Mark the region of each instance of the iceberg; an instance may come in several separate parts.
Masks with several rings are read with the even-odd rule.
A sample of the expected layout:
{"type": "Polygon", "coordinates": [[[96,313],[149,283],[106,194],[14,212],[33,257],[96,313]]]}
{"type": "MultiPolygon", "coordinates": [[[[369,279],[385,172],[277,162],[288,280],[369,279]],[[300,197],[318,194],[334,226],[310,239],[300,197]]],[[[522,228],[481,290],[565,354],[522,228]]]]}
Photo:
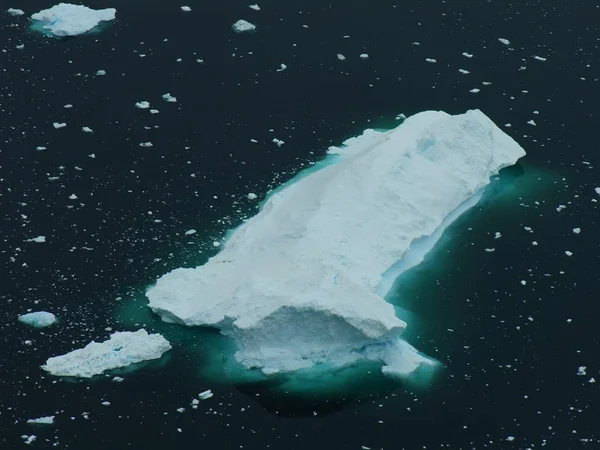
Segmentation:
{"type": "Polygon", "coordinates": [[[389,279],[423,260],[414,255],[426,240],[434,241],[440,238],[444,228],[478,200],[481,191],[502,168],[515,164],[526,152],[478,109],[454,116],[440,111],[426,111],[408,118],[398,127],[388,131],[368,130],[332,151],[334,162],[277,190],[264,203],[260,212],[233,231],[218,254],[198,268],[180,268],[163,275],[146,293],[150,308],[165,321],[190,326],[216,327],[237,344],[236,360],[248,369],[258,368],[266,375],[310,368],[320,363],[335,368],[366,361],[380,362],[385,376],[405,378],[437,363],[400,338],[407,324],[396,316],[394,307],[384,299],[392,285],[389,279]]]}
{"type": "Polygon", "coordinates": [[[92,342],[83,348],[72,351],[64,355],[49,358],[41,368],[53,375],[88,378],[101,374],[108,370],[125,367],[129,365],[159,358],[166,352],[172,348],[170,344],[161,334],[148,334],[146,330],[142,329],[135,332],[114,332],[109,339],[101,343],[92,342]]]}
{"type": "Polygon", "coordinates": [[[48,9],[43,10],[30,16],[32,20],[39,22],[43,30],[46,30],[56,36],[75,36],[83,34],[98,26],[100,22],[110,21],[115,19],[116,9],[110,8],[95,10],[82,5],[77,5],[66,3],[61,3],[48,9]]]}
{"type": "Polygon", "coordinates": [[[21,323],[32,326],[36,328],[42,328],[47,327],[55,323],[57,319],[55,315],[49,312],[43,311],[33,312],[25,314],[19,316],[18,319],[21,323]]]}

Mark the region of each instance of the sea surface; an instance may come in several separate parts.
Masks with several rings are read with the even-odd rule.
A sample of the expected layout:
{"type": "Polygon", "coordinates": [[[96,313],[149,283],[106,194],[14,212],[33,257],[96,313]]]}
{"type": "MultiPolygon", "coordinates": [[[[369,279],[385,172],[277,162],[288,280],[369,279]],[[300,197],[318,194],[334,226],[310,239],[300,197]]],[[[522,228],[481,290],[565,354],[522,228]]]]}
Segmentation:
{"type": "Polygon", "coordinates": [[[190,13],[165,0],[89,0],[88,7],[117,7],[117,20],[87,35],[66,39],[50,38],[30,29],[27,16],[54,4],[45,0],[13,0],[0,14],[0,450],[26,448],[26,436],[36,435],[31,448],[141,450],[193,448],[302,450],[339,449],[407,450],[418,449],[600,449],[599,219],[600,149],[598,138],[600,83],[600,5],[597,1],[307,0],[259,0],[260,12],[248,8],[252,2],[186,0],[190,13]],[[313,379],[286,376],[267,381],[240,376],[224,357],[235,349],[214,330],[188,329],[162,323],[147,309],[144,292],[159,276],[177,267],[196,267],[219,250],[212,244],[257,211],[258,203],[245,198],[250,191],[260,197],[325,157],[327,148],[370,128],[388,129],[397,125],[396,116],[434,109],[456,114],[477,107],[525,148],[528,156],[493,180],[479,204],[454,223],[422,264],[401,276],[388,298],[408,323],[407,340],[444,365],[432,380],[422,385],[393,382],[380,376],[378,366],[316,374],[313,379]],[[163,359],[88,380],[67,380],[48,376],[40,367],[48,358],[107,338],[113,331],[143,328],[163,333],[175,347],[163,359]],[[43,309],[58,315],[58,323],[41,331],[16,322],[18,314],[43,309]],[[230,25],[243,18],[258,26],[255,32],[235,34],[230,25]],[[54,425],[32,426],[26,420],[55,414],[54,425]],[[215,394],[193,409],[190,401],[207,388],[215,394]],[[15,18],[3,12],[10,7],[24,9],[27,15],[15,18]],[[139,101],[148,101],[158,114],[134,107],[139,101]],[[160,98],[166,92],[178,99],[174,104],[160,98]],[[24,242],[45,235],[46,243],[24,242]],[[110,381],[115,374],[125,378],[120,384],[110,381]],[[68,126],[55,130],[54,121],[68,126]]]}

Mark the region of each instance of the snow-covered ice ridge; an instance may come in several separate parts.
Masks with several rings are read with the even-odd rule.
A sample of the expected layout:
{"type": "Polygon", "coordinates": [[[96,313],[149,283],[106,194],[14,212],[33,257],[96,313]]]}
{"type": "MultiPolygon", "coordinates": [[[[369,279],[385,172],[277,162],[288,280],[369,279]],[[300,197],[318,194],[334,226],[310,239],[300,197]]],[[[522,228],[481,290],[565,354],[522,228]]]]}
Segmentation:
{"type": "Polygon", "coordinates": [[[43,10],[30,16],[32,20],[41,22],[42,28],[49,31],[56,36],[74,36],[86,33],[94,28],[101,22],[115,20],[116,9],[110,8],[95,10],[82,5],[77,5],[66,3],[61,3],[48,9],[43,10]]]}
{"type": "Polygon", "coordinates": [[[101,343],[92,342],[83,348],[72,351],[64,355],[49,358],[42,368],[53,375],[89,378],[95,375],[99,375],[105,371],[126,366],[144,361],[158,359],[166,352],[172,348],[170,344],[161,334],[148,334],[143,328],[135,332],[114,332],[109,339],[101,343]]]}
{"type": "Polygon", "coordinates": [[[384,374],[395,376],[409,375],[423,364],[433,363],[400,338],[407,324],[395,316],[393,306],[384,300],[387,290],[377,289],[384,280],[383,273],[401,260],[415,240],[435,234],[450,214],[469,202],[503,167],[512,165],[525,154],[524,150],[478,109],[456,116],[436,111],[427,111],[412,116],[395,129],[385,132],[370,130],[329,151],[340,155],[335,163],[309,175],[273,194],[264,204],[260,212],[233,232],[219,253],[202,266],[193,269],[179,268],[163,276],[147,292],[150,308],[166,321],[192,326],[216,327],[237,341],[236,359],[247,368],[259,368],[266,374],[303,369],[322,362],[337,367],[363,360],[382,361],[384,374]]]}

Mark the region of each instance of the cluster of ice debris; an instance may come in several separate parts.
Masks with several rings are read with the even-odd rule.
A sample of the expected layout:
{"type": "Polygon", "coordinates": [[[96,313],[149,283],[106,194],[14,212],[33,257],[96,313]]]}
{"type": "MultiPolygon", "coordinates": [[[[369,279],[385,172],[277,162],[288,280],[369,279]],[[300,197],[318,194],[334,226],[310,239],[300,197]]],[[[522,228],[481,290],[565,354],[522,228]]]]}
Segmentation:
{"type": "Polygon", "coordinates": [[[524,150],[480,111],[474,110],[454,117],[443,112],[429,111],[414,115],[397,128],[387,132],[368,130],[338,150],[339,158],[335,163],[309,175],[270,197],[259,213],[233,232],[219,253],[202,266],[194,269],[177,269],[161,277],[147,293],[150,308],[166,321],[192,326],[212,326],[234,339],[238,346],[237,361],[249,368],[259,368],[266,374],[309,368],[320,362],[342,367],[361,360],[382,361],[384,374],[403,377],[432,362],[400,338],[407,324],[395,316],[393,306],[385,301],[379,287],[384,280],[383,274],[405,256],[415,240],[433,235],[449,215],[482,189],[499,170],[514,163],[525,154],[524,150]]]}

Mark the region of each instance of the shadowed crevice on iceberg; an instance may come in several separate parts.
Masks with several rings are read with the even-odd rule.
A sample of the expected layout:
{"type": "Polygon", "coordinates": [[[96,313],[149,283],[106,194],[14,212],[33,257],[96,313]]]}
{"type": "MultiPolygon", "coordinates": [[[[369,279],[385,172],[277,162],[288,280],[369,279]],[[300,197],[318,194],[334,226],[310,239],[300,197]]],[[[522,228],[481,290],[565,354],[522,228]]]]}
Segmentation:
{"type": "Polygon", "coordinates": [[[195,269],[177,269],[163,276],[147,292],[150,308],[166,320],[190,326],[216,327],[236,342],[236,360],[248,369],[257,368],[267,375],[309,369],[317,365],[344,367],[363,361],[380,362],[385,376],[405,378],[437,364],[400,339],[407,325],[395,315],[393,306],[383,299],[398,274],[419,263],[450,223],[478,201],[478,195],[500,169],[513,164],[526,152],[480,111],[454,116],[441,112],[428,111],[411,117],[398,127],[386,132],[368,130],[362,135],[345,142],[334,162],[274,193],[263,205],[259,213],[232,232],[219,254],[195,269]]]}

